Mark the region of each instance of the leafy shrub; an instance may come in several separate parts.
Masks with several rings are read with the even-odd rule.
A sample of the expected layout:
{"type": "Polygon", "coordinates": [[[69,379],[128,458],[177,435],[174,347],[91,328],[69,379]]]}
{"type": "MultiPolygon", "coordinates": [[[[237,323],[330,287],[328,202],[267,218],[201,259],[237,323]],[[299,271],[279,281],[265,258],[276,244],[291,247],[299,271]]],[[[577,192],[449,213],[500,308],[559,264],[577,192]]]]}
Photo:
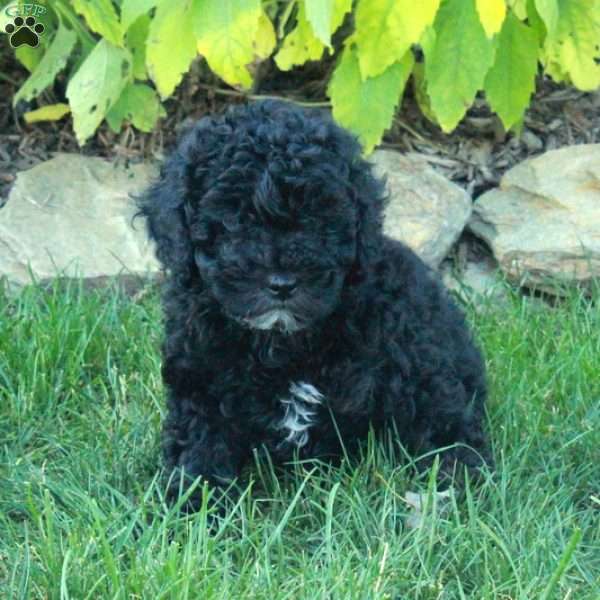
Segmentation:
{"type": "MultiPolygon", "coordinates": [[[[59,118],[70,111],[79,143],[85,143],[104,119],[117,132],[126,119],[143,132],[151,130],[164,111],[161,102],[171,95],[198,55],[203,56],[211,70],[232,87],[250,89],[256,64],[272,56],[278,68],[285,71],[333,52],[338,60],[327,88],[336,120],[357,134],[369,153],[390,125],[410,75],[423,112],[446,132],[454,129],[481,89],[507,129],[518,125],[529,102],[540,63],[546,75],[588,91],[600,86],[600,0],[77,0],[52,0],[42,18],[46,29],[37,48],[17,47],[15,56],[32,72],[13,100],[32,100],[51,84],[60,72],[67,69],[66,104],[47,106],[26,115],[29,120],[59,118]]],[[[2,30],[10,17],[2,10],[2,30]]]]}

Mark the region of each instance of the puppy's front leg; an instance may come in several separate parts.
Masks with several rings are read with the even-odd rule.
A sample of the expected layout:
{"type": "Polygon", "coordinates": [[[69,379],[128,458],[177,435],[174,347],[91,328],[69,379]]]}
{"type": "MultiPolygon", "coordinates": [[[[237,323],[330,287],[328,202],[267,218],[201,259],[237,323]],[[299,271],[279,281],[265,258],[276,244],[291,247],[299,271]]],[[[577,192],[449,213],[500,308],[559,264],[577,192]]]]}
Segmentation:
{"type": "MultiPolygon", "coordinates": [[[[222,492],[232,493],[232,487],[248,455],[247,445],[243,443],[244,436],[232,428],[231,424],[218,415],[214,415],[201,408],[193,397],[179,397],[172,394],[169,400],[169,409],[163,431],[163,449],[165,461],[169,476],[168,494],[171,499],[175,499],[200,476],[212,486],[222,492]]],[[[191,495],[185,507],[192,510],[197,510],[201,503],[201,484],[191,495]]]]}

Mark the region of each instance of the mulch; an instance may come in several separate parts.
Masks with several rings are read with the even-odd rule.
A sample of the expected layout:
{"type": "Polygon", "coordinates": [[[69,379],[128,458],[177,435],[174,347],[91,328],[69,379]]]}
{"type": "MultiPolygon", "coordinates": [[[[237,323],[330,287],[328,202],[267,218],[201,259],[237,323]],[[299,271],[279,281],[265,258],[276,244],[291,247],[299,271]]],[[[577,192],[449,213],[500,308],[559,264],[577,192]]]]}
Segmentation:
{"type": "MultiPolygon", "coordinates": [[[[228,104],[272,96],[285,97],[310,106],[327,107],[325,89],[331,64],[311,64],[287,74],[277,73],[267,68],[261,73],[260,82],[250,95],[228,88],[198,62],[166,104],[167,116],[152,133],[142,133],[128,125],[117,135],[104,124],[82,148],[77,144],[69,117],[55,123],[24,124],[23,113],[42,104],[64,101],[64,80],[60,79],[36,101],[13,108],[12,97],[27,75],[26,70],[16,62],[10,50],[1,50],[0,55],[0,207],[5,200],[18,172],[50,158],[54,152],[73,152],[106,157],[116,161],[139,161],[160,158],[175,141],[179,132],[199,117],[222,109],[228,104]]],[[[540,77],[537,90],[519,133],[504,131],[499,120],[490,110],[483,98],[478,98],[454,133],[445,134],[421,114],[409,86],[393,124],[383,141],[382,147],[419,154],[437,170],[465,189],[475,198],[488,189],[497,186],[503,173],[526,158],[563,146],[600,142],[600,91],[584,93],[540,77]]]]}

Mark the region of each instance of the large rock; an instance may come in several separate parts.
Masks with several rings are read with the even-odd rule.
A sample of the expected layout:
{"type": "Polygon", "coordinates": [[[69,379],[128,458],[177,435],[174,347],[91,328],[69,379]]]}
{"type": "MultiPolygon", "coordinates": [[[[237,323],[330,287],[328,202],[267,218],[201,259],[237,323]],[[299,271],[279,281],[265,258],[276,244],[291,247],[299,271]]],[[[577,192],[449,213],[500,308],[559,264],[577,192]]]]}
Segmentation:
{"type": "Polygon", "coordinates": [[[391,151],[380,150],[373,153],[371,160],[375,163],[375,174],[387,177],[390,200],[385,216],[384,229],[386,234],[407,244],[426,262],[433,267],[437,267],[445,257],[463,230],[470,216],[472,208],[472,200],[464,190],[433,170],[424,159],[410,154],[406,155],[391,151]]]}
{"type": "Polygon", "coordinates": [[[130,168],[118,167],[103,159],[73,154],[58,154],[52,159],[19,174],[5,206],[0,211],[0,277],[6,276],[10,284],[23,285],[31,282],[30,270],[36,280],[47,280],[58,275],[67,277],[80,276],[96,280],[109,276],[120,275],[138,276],[156,272],[160,269],[146,235],[143,220],[137,220],[132,228],[131,220],[136,207],[128,194],[141,192],[155,171],[148,165],[135,165],[130,168]]]}
{"type": "MultiPolygon", "coordinates": [[[[20,173],[4,208],[0,209],[0,277],[6,276],[10,283],[21,285],[31,282],[30,271],[36,280],[80,276],[95,282],[114,275],[144,275],[157,272],[159,268],[141,219],[131,226],[131,218],[135,209],[129,194],[139,193],[156,171],[148,165],[135,165],[128,169],[117,167],[103,159],[72,154],[58,154],[51,160],[20,173]]],[[[388,235],[404,241],[432,266],[437,267],[462,231],[471,211],[471,198],[460,188],[439,175],[420,158],[387,151],[376,151],[373,156],[376,173],[387,177],[391,200],[386,212],[385,230],[388,235]]]]}
{"type": "Polygon", "coordinates": [[[501,268],[510,279],[522,285],[552,292],[556,290],[555,283],[573,282],[584,285],[600,275],[600,144],[574,146],[548,152],[518,165],[504,175],[499,189],[484,194],[476,201],[469,228],[489,244],[501,268]]]}

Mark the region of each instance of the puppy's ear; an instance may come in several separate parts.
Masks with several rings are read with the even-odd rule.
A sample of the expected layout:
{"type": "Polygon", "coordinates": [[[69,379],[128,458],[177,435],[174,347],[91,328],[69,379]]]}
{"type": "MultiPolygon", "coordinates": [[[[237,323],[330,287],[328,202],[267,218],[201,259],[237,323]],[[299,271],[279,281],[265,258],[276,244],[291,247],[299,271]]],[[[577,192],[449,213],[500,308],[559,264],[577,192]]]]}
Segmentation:
{"type": "Polygon", "coordinates": [[[354,280],[362,281],[366,276],[371,265],[377,260],[382,250],[382,242],[383,210],[387,199],[385,191],[385,182],[375,177],[372,173],[372,166],[362,159],[358,159],[352,168],[350,177],[357,207],[356,242],[356,260],[353,270],[354,280]]]}
{"type": "Polygon", "coordinates": [[[211,160],[220,155],[231,129],[213,117],[203,118],[182,138],[173,154],[166,160],[161,169],[160,176],[138,200],[139,215],[146,217],[149,236],[155,241],[157,257],[164,267],[171,271],[184,275],[190,275],[195,271],[194,250],[190,233],[190,220],[199,208],[201,198],[204,192],[205,181],[211,160]]]}
{"type": "Polygon", "coordinates": [[[158,180],[154,182],[138,200],[139,215],[146,217],[146,224],[149,237],[156,243],[156,253],[157,257],[164,267],[173,272],[191,269],[192,263],[192,247],[189,232],[186,221],[185,212],[187,188],[186,181],[186,162],[178,149],[162,166],[158,180]]]}
{"type": "Polygon", "coordinates": [[[219,161],[227,149],[227,145],[232,136],[233,126],[225,117],[206,117],[197,122],[182,138],[176,150],[164,164],[161,170],[159,178],[138,201],[139,215],[147,217],[147,228],[150,236],[156,243],[156,254],[160,262],[170,271],[184,277],[192,276],[196,271],[196,266],[190,224],[195,219],[202,203],[202,197],[211,185],[209,181],[210,165],[219,161]]]}

